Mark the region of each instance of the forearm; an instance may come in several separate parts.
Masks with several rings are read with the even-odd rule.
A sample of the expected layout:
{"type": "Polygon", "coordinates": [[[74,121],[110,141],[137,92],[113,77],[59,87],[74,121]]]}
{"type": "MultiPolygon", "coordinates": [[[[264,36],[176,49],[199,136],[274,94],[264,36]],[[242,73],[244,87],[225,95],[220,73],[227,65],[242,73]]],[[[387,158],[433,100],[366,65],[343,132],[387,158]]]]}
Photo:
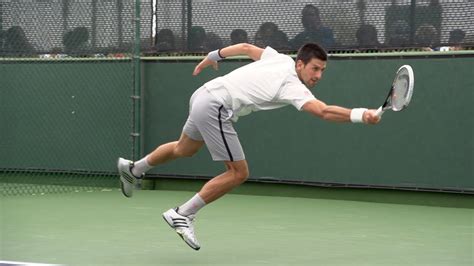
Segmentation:
{"type": "Polygon", "coordinates": [[[307,102],[303,107],[303,111],[304,110],[315,116],[328,121],[337,122],[350,122],[351,109],[333,105],[327,105],[323,102],[315,99],[307,102]]]}
{"type": "Polygon", "coordinates": [[[338,106],[326,106],[323,110],[320,116],[323,120],[334,122],[349,122],[356,123],[377,124],[381,118],[375,114],[375,110],[369,110],[365,108],[358,108],[350,109],[338,106]]]}
{"type": "Polygon", "coordinates": [[[257,47],[253,45],[246,43],[239,43],[241,44],[237,44],[229,46],[228,46],[219,50],[219,53],[221,57],[228,57],[240,55],[246,55],[250,57],[253,61],[259,60],[263,49],[257,47]]]}
{"type": "Polygon", "coordinates": [[[224,58],[239,55],[246,55],[255,61],[260,59],[264,50],[264,49],[258,47],[250,44],[244,43],[233,45],[220,49],[209,52],[207,56],[196,66],[193,72],[193,75],[197,75],[205,68],[212,65],[216,71],[218,68],[217,62],[224,58]]]}
{"type": "Polygon", "coordinates": [[[369,112],[364,108],[357,108],[351,109],[343,107],[332,105],[327,105],[323,102],[315,99],[307,102],[302,108],[303,110],[312,114],[327,121],[337,122],[370,123],[376,123],[379,121],[379,117],[376,116],[373,110],[369,110],[369,112]]]}
{"type": "Polygon", "coordinates": [[[327,121],[336,122],[351,122],[351,111],[353,110],[346,108],[342,107],[333,105],[328,105],[323,108],[323,109],[321,113],[321,118],[327,121]]]}

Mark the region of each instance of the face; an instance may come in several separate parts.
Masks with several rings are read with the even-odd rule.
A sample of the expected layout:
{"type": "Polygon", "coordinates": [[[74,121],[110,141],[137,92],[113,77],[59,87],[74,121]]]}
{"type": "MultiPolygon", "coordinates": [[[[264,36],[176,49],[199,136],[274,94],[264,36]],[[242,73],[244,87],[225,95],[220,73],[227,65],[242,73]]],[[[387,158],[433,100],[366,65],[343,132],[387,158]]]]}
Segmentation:
{"type": "Polygon", "coordinates": [[[296,71],[299,78],[308,88],[311,88],[315,86],[318,81],[322,78],[322,75],[326,67],[327,62],[316,58],[312,58],[307,64],[302,63],[304,62],[300,60],[297,61],[296,66],[296,71]]]}

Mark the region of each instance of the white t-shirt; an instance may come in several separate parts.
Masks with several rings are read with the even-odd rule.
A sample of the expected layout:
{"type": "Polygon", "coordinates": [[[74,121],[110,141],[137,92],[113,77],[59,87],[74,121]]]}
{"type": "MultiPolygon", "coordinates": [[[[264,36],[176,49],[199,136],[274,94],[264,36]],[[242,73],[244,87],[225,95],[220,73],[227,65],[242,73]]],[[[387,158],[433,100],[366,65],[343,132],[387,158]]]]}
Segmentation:
{"type": "Polygon", "coordinates": [[[204,87],[221,102],[231,115],[230,119],[235,122],[242,116],[261,110],[269,110],[283,107],[290,104],[300,110],[305,103],[315,98],[308,88],[299,80],[295,68],[295,61],[289,56],[279,53],[270,47],[266,47],[261,55],[261,59],[239,68],[231,72],[226,75],[212,80],[203,85],[204,87]]]}

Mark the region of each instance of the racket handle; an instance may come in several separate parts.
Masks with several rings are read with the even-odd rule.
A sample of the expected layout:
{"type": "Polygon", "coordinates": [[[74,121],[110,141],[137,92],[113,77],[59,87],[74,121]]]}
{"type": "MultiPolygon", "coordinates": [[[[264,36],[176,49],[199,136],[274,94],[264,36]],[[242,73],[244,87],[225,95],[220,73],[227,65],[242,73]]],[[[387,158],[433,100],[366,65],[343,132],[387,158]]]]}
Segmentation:
{"type": "Polygon", "coordinates": [[[376,110],[375,115],[376,115],[380,117],[383,115],[384,111],[382,107],[380,107],[376,110]]]}

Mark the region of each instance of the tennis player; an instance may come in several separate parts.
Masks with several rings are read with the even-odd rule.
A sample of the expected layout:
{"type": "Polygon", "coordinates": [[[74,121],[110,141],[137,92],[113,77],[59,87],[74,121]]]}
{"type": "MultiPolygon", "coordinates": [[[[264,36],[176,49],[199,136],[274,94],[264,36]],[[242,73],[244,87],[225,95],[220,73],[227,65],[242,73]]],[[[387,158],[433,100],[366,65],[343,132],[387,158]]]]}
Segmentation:
{"type": "Polygon", "coordinates": [[[214,161],[223,161],[227,170],[206,183],[199,192],[179,207],[173,208],[163,213],[163,217],[167,222],[192,249],[199,250],[200,246],[194,232],[194,223],[196,214],[201,208],[219,198],[248,179],[249,172],[243,149],[233,125],[242,116],[261,110],[269,110],[291,105],[300,111],[305,111],[319,118],[329,121],[374,124],[379,123],[379,117],[375,115],[375,111],[362,108],[349,109],[333,105],[328,105],[314,96],[308,88],[313,88],[321,78],[327,64],[327,52],[317,44],[309,43],[300,48],[295,61],[289,56],[279,53],[270,47],[263,49],[250,44],[241,43],[210,52],[194,69],[193,75],[198,75],[204,68],[212,66],[217,70],[217,62],[227,57],[238,55],[246,55],[255,61],[239,68],[226,75],[211,80],[195,91],[190,100],[189,115],[179,140],[161,145],[136,163],[119,157],[118,166],[123,194],[127,197],[132,197],[133,190],[138,178],[143,177],[144,173],[156,166],[181,157],[189,157],[197,153],[202,146],[206,145],[214,161]]]}

